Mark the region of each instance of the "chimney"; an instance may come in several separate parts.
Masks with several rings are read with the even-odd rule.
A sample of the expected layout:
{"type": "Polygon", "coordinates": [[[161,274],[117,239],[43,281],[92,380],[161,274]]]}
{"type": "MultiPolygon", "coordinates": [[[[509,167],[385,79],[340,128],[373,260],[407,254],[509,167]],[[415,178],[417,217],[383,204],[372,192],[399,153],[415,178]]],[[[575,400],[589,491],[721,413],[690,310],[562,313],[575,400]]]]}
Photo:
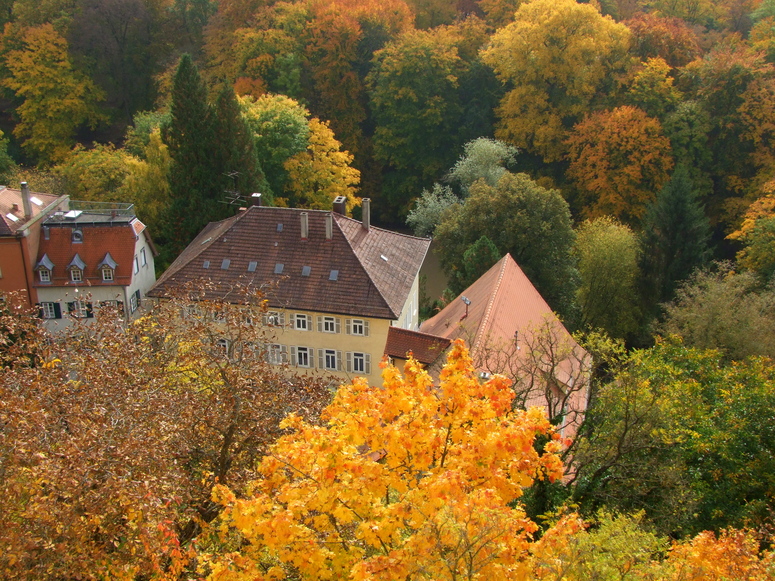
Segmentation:
{"type": "Polygon", "coordinates": [[[339,214],[346,216],[346,198],[343,196],[337,196],[333,202],[333,211],[339,214]]]}
{"type": "Polygon", "coordinates": [[[32,211],[30,199],[30,193],[29,188],[27,182],[21,182],[21,192],[22,202],[24,214],[25,219],[29,219],[32,215],[32,211]]]}
{"type": "Polygon", "coordinates": [[[301,240],[307,240],[308,238],[309,230],[309,226],[308,213],[303,211],[300,215],[301,221],[301,240]]]}
{"type": "Polygon", "coordinates": [[[331,213],[327,213],[325,217],[326,240],[332,240],[333,226],[333,217],[331,213]]]}
{"type": "Polygon", "coordinates": [[[362,226],[366,231],[370,231],[370,198],[362,198],[362,226]]]}

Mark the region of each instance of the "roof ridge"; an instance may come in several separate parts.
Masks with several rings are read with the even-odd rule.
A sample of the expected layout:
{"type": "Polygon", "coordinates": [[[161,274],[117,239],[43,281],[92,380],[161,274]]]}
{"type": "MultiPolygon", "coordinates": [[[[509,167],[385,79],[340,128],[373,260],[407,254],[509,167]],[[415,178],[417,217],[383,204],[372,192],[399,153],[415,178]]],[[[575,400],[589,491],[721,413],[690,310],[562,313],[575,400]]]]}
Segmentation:
{"type": "Polygon", "coordinates": [[[493,291],[490,296],[486,309],[478,330],[473,345],[470,346],[471,352],[471,356],[474,357],[479,347],[479,343],[486,329],[489,329],[490,318],[495,300],[499,292],[504,276],[506,267],[509,262],[506,258],[510,256],[508,253],[498,262],[502,262],[499,274],[493,291]]]}
{"type": "Polygon", "coordinates": [[[334,217],[333,223],[336,223],[337,227],[344,238],[352,253],[355,257],[358,264],[362,269],[371,286],[375,289],[386,306],[396,319],[400,317],[401,313],[396,313],[377,284],[374,282],[373,278],[363,263],[359,254],[353,246],[349,238],[339,223],[337,216],[353,220],[335,212],[331,212],[334,217]]]}

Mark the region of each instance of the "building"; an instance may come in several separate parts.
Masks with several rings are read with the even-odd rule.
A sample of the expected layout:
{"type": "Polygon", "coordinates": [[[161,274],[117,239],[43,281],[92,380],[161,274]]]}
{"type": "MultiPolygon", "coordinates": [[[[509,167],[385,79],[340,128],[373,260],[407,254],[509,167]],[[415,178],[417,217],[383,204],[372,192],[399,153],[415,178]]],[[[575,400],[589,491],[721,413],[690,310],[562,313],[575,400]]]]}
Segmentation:
{"type": "Polygon", "coordinates": [[[56,211],[42,222],[40,239],[34,265],[34,286],[41,315],[48,331],[62,330],[72,324],[75,319],[82,319],[86,322],[94,317],[98,309],[108,306],[114,308],[127,319],[137,316],[144,297],[155,281],[154,261],[155,249],[145,226],[136,216],[131,204],[70,201],[66,208],[56,211]]]}
{"type": "Polygon", "coordinates": [[[379,364],[392,326],[416,330],[419,325],[419,271],[428,249],[430,241],[370,226],[370,200],[363,199],[363,222],[345,216],[344,198],[335,199],[333,211],[253,206],[228,219],[208,225],[159,279],[149,295],[160,298],[171,298],[192,283],[204,289],[200,298],[240,302],[236,288],[248,287],[264,291],[270,310],[266,321],[275,328],[274,341],[266,347],[269,360],[316,373],[336,375],[343,381],[353,376],[366,376],[371,384],[381,383],[379,364]]]}
{"type": "Polygon", "coordinates": [[[459,296],[433,317],[423,322],[420,329],[422,333],[451,340],[462,338],[466,340],[475,366],[483,380],[496,373],[512,378],[517,396],[516,403],[521,407],[539,406],[547,409],[549,417],[557,419],[564,436],[572,437],[587,407],[589,394],[590,357],[576,342],[510,255],[507,254],[459,296]]]}
{"type": "Polygon", "coordinates": [[[35,278],[34,268],[39,246],[42,222],[50,215],[56,211],[67,207],[69,200],[67,196],[58,197],[53,195],[30,192],[25,181],[18,190],[0,186],[0,293],[9,292],[16,292],[28,306],[38,303],[37,290],[34,284],[35,278]]]}

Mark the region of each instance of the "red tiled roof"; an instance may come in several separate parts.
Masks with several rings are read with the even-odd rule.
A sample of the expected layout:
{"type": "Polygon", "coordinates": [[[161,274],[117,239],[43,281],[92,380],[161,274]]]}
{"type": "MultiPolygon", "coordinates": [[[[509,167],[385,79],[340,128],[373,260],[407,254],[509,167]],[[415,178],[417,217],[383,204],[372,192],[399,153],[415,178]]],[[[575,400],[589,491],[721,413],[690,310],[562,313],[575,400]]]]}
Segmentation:
{"type": "MultiPolygon", "coordinates": [[[[0,236],[4,236],[13,235],[29,221],[24,215],[21,191],[14,189],[4,188],[0,190],[0,236]],[[9,214],[15,216],[19,220],[14,220],[8,217],[9,214]]],[[[30,205],[31,211],[31,219],[37,216],[59,198],[55,195],[31,192],[30,196],[36,198],[43,204],[39,205],[31,201],[30,205]]]]}
{"type": "Polygon", "coordinates": [[[409,352],[418,361],[426,365],[432,364],[445,352],[451,343],[450,339],[440,337],[397,327],[390,327],[384,353],[391,357],[406,359],[409,352]]]}
{"type": "Polygon", "coordinates": [[[54,265],[51,284],[36,282],[36,287],[70,285],[70,276],[66,268],[77,253],[86,265],[84,273],[84,282],[78,285],[109,286],[125,286],[131,284],[136,238],[134,221],[111,225],[77,225],[83,233],[83,242],[73,242],[73,225],[62,226],[48,225],[48,239],[41,237],[36,263],[46,254],[54,265]],[[102,282],[102,274],[97,267],[108,252],[117,264],[113,282],[102,282]]]}
{"type": "Polygon", "coordinates": [[[227,298],[237,284],[265,287],[275,281],[278,285],[267,297],[271,306],[391,319],[398,318],[428,249],[430,241],[373,227],[366,231],[358,221],[333,213],[331,240],[325,238],[326,211],[253,206],[236,216],[207,226],[159,279],[148,295],[161,297],[170,295],[187,284],[206,279],[212,283],[204,298],[227,298]],[[308,214],[309,232],[306,241],[301,238],[301,212],[308,214]],[[247,270],[251,262],[256,262],[253,273],[247,270]],[[309,267],[309,274],[303,275],[303,267],[309,267]],[[283,265],[281,273],[275,273],[279,264],[283,265]],[[337,271],[336,279],[332,280],[332,271],[337,271]]]}

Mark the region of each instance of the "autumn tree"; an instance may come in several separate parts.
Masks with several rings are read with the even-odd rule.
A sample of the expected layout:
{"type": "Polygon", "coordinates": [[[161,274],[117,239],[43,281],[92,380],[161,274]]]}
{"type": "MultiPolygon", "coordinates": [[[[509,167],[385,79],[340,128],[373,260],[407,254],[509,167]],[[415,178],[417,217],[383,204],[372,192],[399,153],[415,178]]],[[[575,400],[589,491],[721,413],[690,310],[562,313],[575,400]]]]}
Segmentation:
{"type": "Polygon", "coordinates": [[[541,187],[524,174],[507,174],[503,176],[495,187],[489,186],[481,179],[471,187],[469,196],[462,205],[454,205],[442,215],[442,220],[436,230],[439,257],[443,267],[449,275],[461,269],[461,260],[468,248],[482,236],[487,236],[496,246],[501,256],[509,252],[553,309],[568,315],[576,282],[576,272],[571,252],[574,236],[568,204],[558,192],[541,187]]]}
{"type": "Polygon", "coordinates": [[[341,145],[334,136],[327,123],[313,117],[309,122],[309,144],[306,151],[298,153],[284,162],[284,167],[288,173],[287,190],[290,206],[318,209],[330,209],[334,198],[341,196],[346,197],[348,212],[361,201],[356,195],[360,179],[360,172],[351,166],[353,157],[349,152],[341,150],[341,145]]]}
{"type": "Polygon", "coordinates": [[[501,81],[511,87],[498,107],[499,123],[496,136],[550,162],[561,160],[567,151],[564,142],[569,128],[601,102],[601,98],[614,89],[613,83],[615,75],[627,67],[629,58],[627,54],[630,35],[627,27],[601,15],[592,4],[581,4],[573,0],[537,0],[519,5],[514,22],[496,32],[489,46],[482,54],[483,60],[493,68],[501,81]]]}
{"type": "Polygon", "coordinates": [[[574,251],[578,261],[579,287],[576,293],[576,300],[580,310],[580,321],[583,326],[604,329],[611,337],[624,338],[636,330],[638,319],[636,295],[639,275],[639,248],[637,236],[632,230],[609,217],[602,217],[592,221],[586,221],[577,230],[574,251]]]}
{"type": "Polygon", "coordinates": [[[191,556],[191,543],[222,509],[211,501],[210,490],[217,481],[240,493],[255,476],[255,463],[282,431],[278,422],[291,410],[312,421],[329,397],[325,384],[297,378],[287,371],[266,363],[262,346],[273,337],[259,322],[265,307],[261,296],[244,294],[242,305],[197,301],[204,286],[182,298],[159,305],[128,326],[109,308],[101,309],[95,325],[76,325],[44,345],[40,367],[19,366],[1,370],[0,399],[2,476],[0,480],[0,536],[3,545],[0,566],[4,579],[37,580],[69,578],[176,579],[191,556]]]}
{"type": "Polygon", "coordinates": [[[660,123],[636,107],[625,106],[609,111],[592,114],[574,127],[566,142],[570,164],[567,172],[580,192],[580,204],[585,215],[589,217],[612,215],[628,224],[636,224],[658,192],[667,181],[673,166],[669,141],[663,134],[660,123]]]}
{"type": "Polygon", "coordinates": [[[21,39],[21,46],[5,54],[5,64],[10,74],[1,81],[5,87],[13,91],[20,102],[15,111],[20,123],[14,128],[14,134],[23,141],[24,148],[32,156],[44,164],[60,161],[65,157],[74,143],[76,131],[85,125],[94,128],[102,119],[97,104],[104,99],[104,95],[87,76],[74,67],[68,54],[68,42],[48,23],[38,27],[27,29],[21,39]]]}
{"type": "Polygon", "coordinates": [[[508,381],[499,375],[481,384],[461,341],[454,345],[437,387],[413,359],[406,366],[403,374],[390,366],[384,372],[384,389],[372,389],[361,378],[341,387],[325,412],[326,426],[313,426],[293,415],[282,424],[292,432],[279,440],[258,468],[261,476],[253,485],[253,493],[243,500],[224,487],[216,488],[216,497],[227,506],[224,522],[240,539],[238,551],[212,559],[211,576],[216,579],[342,578],[367,579],[448,579],[469,578],[508,579],[526,573],[523,562],[535,524],[526,517],[518,502],[523,490],[541,478],[555,479],[560,475],[559,443],[553,440],[552,430],[541,410],[514,411],[508,381]]]}

